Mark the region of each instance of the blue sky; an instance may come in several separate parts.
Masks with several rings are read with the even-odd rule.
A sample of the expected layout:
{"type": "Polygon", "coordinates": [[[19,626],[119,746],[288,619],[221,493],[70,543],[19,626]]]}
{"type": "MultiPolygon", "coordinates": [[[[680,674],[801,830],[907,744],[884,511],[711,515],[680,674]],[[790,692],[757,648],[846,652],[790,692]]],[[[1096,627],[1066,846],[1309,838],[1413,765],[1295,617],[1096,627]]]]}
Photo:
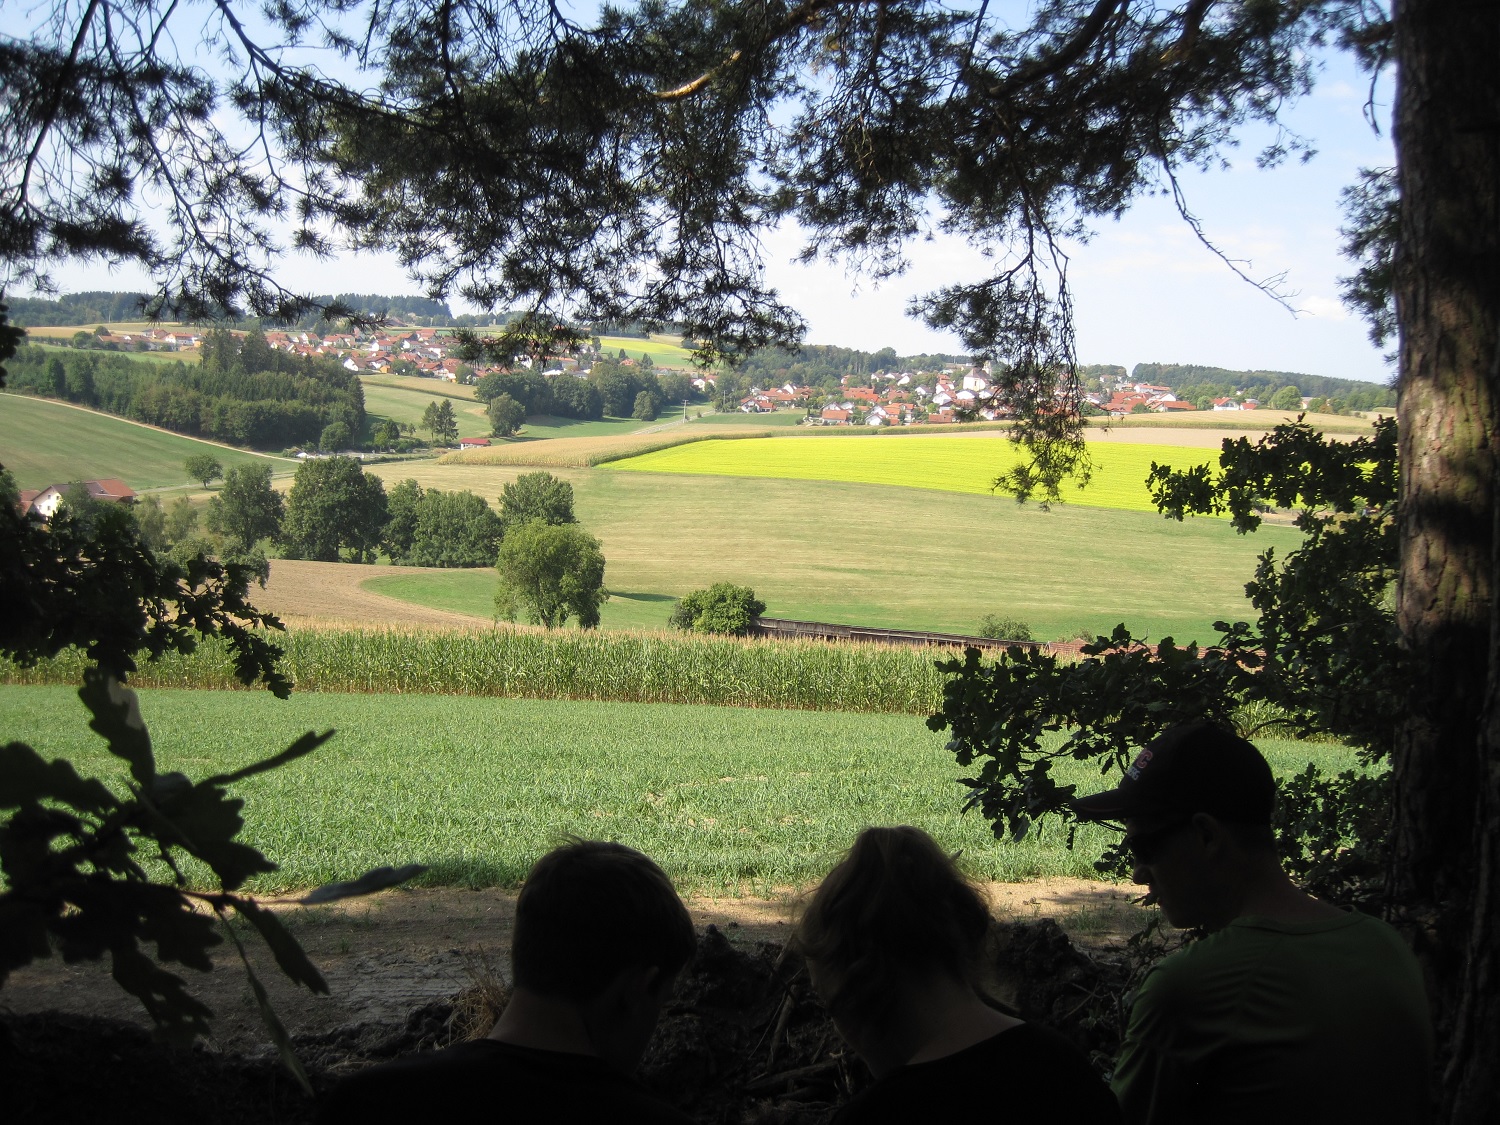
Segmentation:
{"type": "MultiPolygon", "coordinates": [[[[1388,130],[1377,134],[1363,117],[1369,84],[1344,55],[1329,53],[1314,93],[1284,114],[1287,125],[1310,140],[1318,153],[1310,162],[1261,171],[1254,158],[1269,134],[1247,131],[1227,170],[1183,175],[1188,201],[1212,239],[1257,279],[1284,272],[1294,315],[1242,280],[1200,244],[1166,197],[1140,199],[1120,222],[1104,221],[1087,245],[1070,247],[1079,358],[1086,363],[1181,362],[1241,369],[1273,369],[1385,382],[1392,372],[1368,339],[1364,322],[1344,311],[1338,299],[1337,278],[1352,271],[1338,252],[1339,194],[1361,167],[1392,163],[1388,130]]],[[[902,354],[963,350],[956,338],[929,330],[904,312],[909,299],[945,284],[987,276],[987,263],[974,248],[941,236],[910,248],[908,272],[877,286],[825,263],[807,267],[792,261],[802,244],[797,231],[779,228],[764,237],[768,278],[808,320],[807,341],[875,350],[889,345],[902,354]]],[[[417,292],[390,256],[363,254],[320,261],[287,254],[280,279],[291,288],[317,292],[417,292]]],[[[139,274],[94,265],[64,265],[52,271],[64,291],[143,288],[139,274]]],[[[1388,100],[1392,90],[1387,82],[1376,88],[1377,103],[1388,100]]],[[[1377,116],[1387,118],[1387,107],[1377,104],[1377,116]]]]}

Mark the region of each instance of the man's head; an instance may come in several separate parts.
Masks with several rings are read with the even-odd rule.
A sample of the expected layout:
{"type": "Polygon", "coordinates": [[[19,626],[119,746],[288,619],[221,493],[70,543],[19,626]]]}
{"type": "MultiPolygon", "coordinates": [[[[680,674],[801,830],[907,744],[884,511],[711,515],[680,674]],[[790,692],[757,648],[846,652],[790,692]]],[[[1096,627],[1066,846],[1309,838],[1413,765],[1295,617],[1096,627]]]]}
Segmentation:
{"type": "Polygon", "coordinates": [[[514,986],[538,996],[567,1002],[598,1018],[599,1032],[621,1040],[620,1044],[597,1044],[603,1053],[622,1060],[638,1047],[642,1052],[675,977],[695,952],[696,940],[690,916],[667,877],[655,863],[640,852],[616,843],[575,840],[546,854],[531,868],[518,899],[512,949],[514,986]]]}
{"type": "Polygon", "coordinates": [[[1171,728],[1149,744],[1128,769],[1117,788],[1074,800],[1071,805],[1080,819],[1123,822],[1133,860],[1135,881],[1148,884],[1173,925],[1219,927],[1238,915],[1248,883],[1275,861],[1275,844],[1271,826],[1276,790],[1270,767],[1254,745],[1212,722],[1198,721],[1171,728]]]}

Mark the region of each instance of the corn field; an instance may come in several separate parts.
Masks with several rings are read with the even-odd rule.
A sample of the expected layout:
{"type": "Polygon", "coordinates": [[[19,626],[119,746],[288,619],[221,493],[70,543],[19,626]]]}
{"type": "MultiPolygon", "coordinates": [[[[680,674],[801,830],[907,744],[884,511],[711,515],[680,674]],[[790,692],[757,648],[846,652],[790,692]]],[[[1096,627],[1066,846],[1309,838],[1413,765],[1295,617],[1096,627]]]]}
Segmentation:
{"type": "MultiPolygon", "coordinates": [[[[300,629],[280,639],[287,651],[281,665],[300,691],[445,694],[924,714],[937,710],[944,680],[933,664],[952,650],[814,641],[715,637],[662,633],[547,631],[500,627],[474,631],[300,629]]],[[[170,655],[140,668],[131,683],[147,688],[238,689],[223,646],[205,643],[191,656],[170,655]]],[[[0,662],[0,683],[80,683],[83,659],[71,651],[30,670],[0,662]]]]}

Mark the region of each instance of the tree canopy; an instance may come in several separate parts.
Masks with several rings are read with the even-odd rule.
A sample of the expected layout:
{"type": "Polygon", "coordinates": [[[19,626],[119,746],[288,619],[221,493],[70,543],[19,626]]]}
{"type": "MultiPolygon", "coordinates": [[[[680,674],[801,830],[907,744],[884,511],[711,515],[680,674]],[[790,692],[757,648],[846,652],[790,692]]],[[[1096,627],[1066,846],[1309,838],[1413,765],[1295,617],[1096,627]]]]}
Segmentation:
{"type": "Polygon", "coordinates": [[[544,471],[521,474],[503,486],[500,501],[500,516],[506,531],[533,520],[556,525],[576,523],[572,484],[544,471]]]}
{"type": "Polygon", "coordinates": [[[228,538],[239,551],[248,553],[261,539],[274,539],[280,532],[284,509],[283,497],[272,486],[270,465],[240,465],[229,470],[219,493],[210,499],[206,523],[210,530],[228,538]]]}
{"type": "Polygon", "coordinates": [[[571,616],[586,630],[599,626],[601,605],[610,597],[603,585],[605,564],[600,542],[575,524],[550,524],[540,520],[531,520],[507,531],[500,545],[497,567],[500,579],[495,601],[498,616],[513,621],[523,613],[531,623],[553,628],[564,625],[571,616]]]}
{"type": "Polygon", "coordinates": [[[308,460],[299,467],[287,497],[280,539],[287,557],[336,562],[341,560],[341,552],[347,550],[354,562],[373,562],[388,519],[387,499],[381,479],[363,471],[355,459],[337,456],[308,460]]]}

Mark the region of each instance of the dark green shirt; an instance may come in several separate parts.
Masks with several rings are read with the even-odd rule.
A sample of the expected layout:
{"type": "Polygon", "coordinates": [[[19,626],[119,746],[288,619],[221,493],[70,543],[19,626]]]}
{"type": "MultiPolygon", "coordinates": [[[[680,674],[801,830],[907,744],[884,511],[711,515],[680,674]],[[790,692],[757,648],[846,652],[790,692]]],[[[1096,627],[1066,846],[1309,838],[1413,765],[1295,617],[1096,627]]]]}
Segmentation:
{"type": "Polygon", "coordinates": [[[1302,1121],[1420,1122],[1426,1119],[1433,1036],[1420,968],[1398,933],[1378,919],[1353,913],[1329,920],[1290,925],[1251,915],[1167,958],[1148,975],[1135,999],[1113,1086],[1129,1125],[1167,1125],[1178,1122],[1255,1123],[1302,1121]]]}

